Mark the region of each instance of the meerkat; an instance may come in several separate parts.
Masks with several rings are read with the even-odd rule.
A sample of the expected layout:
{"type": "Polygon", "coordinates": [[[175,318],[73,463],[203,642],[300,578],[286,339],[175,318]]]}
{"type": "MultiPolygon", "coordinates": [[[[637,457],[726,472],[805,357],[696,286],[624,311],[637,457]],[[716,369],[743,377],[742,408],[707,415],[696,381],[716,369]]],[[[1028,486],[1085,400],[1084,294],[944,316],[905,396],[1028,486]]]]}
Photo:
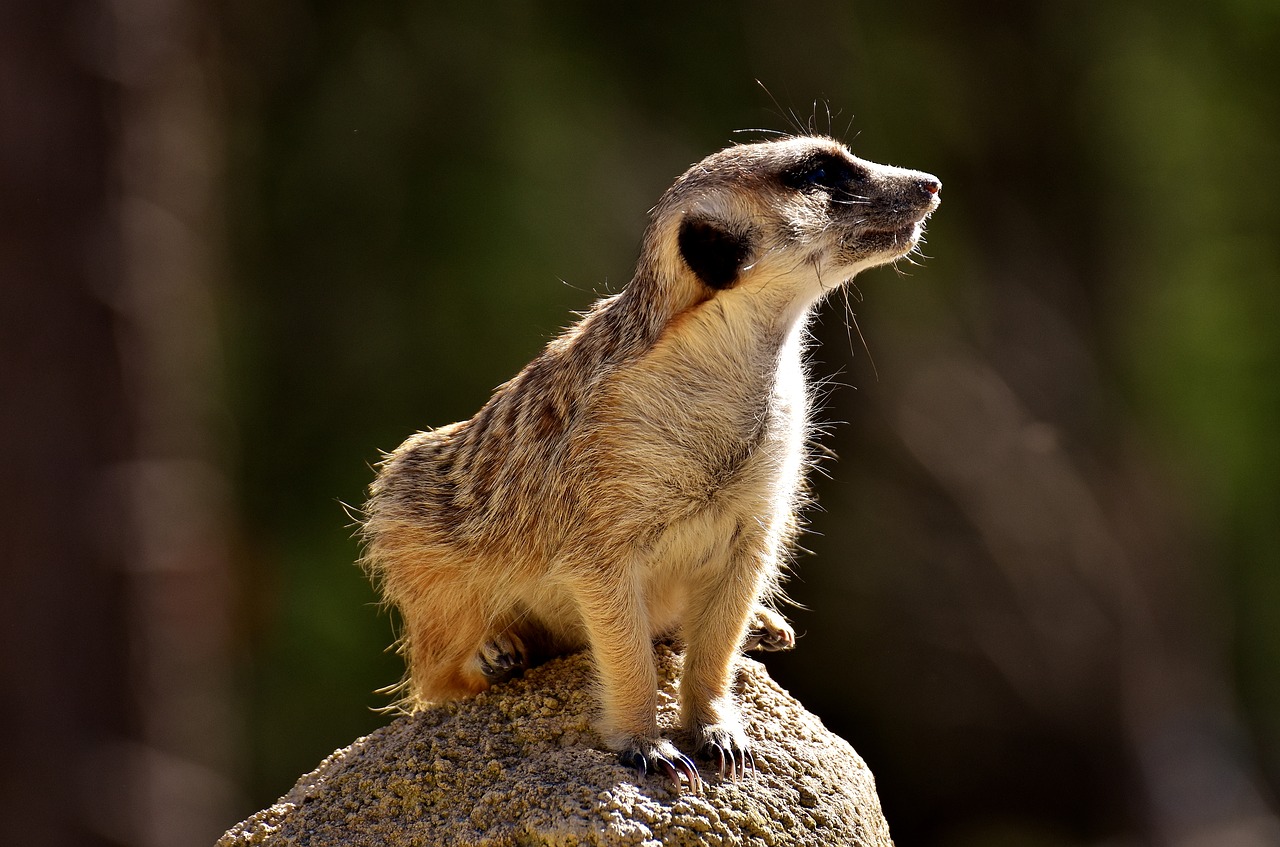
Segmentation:
{"type": "Polygon", "coordinates": [[[634,277],[622,292],[599,301],[466,421],[415,434],[382,461],[365,510],[363,565],[401,616],[400,650],[406,660],[405,705],[410,708],[478,693],[539,657],[589,646],[598,677],[600,737],[626,764],[702,789],[696,764],[658,729],[654,640],[673,635],[684,647],[678,714],[685,741],[734,779],[755,766],[732,690],[734,658],[745,645],[784,650],[794,644],[794,632],[773,607],[804,499],[810,400],[803,361],[807,319],[824,297],[865,269],[903,257],[917,246],[927,218],[940,204],[941,182],[930,174],[867,162],[830,138],[806,136],[732,146],[697,162],[675,181],[652,210],[634,277]]]}

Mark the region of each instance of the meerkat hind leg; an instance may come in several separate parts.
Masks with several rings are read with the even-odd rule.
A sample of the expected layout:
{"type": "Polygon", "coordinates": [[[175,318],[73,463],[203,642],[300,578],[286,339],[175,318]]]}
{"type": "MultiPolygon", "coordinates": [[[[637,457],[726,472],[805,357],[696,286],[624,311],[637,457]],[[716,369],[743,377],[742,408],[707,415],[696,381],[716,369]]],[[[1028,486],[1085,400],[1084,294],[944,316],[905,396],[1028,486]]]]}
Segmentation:
{"type": "Polygon", "coordinates": [[[478,652],[485,637],[486,626],[478,617],[456,614],[447,616],[438,605],[427,609],[420,605],[414,607],[413,617],[407,615],[402,649],[409,664],[412,699],[418,706],[470,696],[488,688],[492,681],[482,670],[482,662],[478,652]]]}

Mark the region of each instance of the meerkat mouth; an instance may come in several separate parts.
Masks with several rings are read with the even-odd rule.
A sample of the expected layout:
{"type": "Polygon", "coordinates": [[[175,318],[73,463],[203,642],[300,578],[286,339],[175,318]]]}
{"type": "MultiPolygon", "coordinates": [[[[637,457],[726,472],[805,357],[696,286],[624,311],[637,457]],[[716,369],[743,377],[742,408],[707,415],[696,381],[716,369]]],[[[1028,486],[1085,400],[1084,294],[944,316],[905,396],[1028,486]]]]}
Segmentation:
{"type": "Polygon", "coordinates": [[[884,227],[876,227],[865,230],[867,236],[880,236],[917,237],[924,229],[925,217],[896,226],[884,227]]]}
{"type": "Polygon", "coordinates": [[[870,215],[863,223],[864,231],[871,233],[875,232],[898,233],[909,231],[922,226],[939,206],[941,201],[935,196],[930,197],[928,201],[918,205],[914,204],[904,206],[896,205],[890,209],[882,209],[878,215],[870,215]]]}
{"type": "Polygon", "coordinates": [[[913,249],[923,235],[926,221],[933,209],[916,211],[907,220],[886,225],[867,226],[858,237],[865,244],[874,252],[902,255],[913,249]]]}

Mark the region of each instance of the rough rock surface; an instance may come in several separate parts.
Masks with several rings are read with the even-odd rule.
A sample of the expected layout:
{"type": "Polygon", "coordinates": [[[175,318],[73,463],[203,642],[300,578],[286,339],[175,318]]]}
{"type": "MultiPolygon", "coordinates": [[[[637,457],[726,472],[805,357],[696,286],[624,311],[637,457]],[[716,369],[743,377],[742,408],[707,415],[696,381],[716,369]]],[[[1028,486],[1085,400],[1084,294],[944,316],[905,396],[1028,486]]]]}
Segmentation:
{"type": "MultiPolygon", "coordinates": [[[[662,776],[640,776],[603,748],[590,723],[595,709],[590,658],[580,653],[552,661],[470,700],[446,704],[398,720],[328,757],[278,802],[229,830],[217,847],[240,845],[465,845],[469,847],[514,847],[528,845],[848,845],[856,847],[893,847],[869,769],[850,747],[771,680],[761,664],[742,659],[737,688],[759,769],[737,782],[721,780],[705,762],[699,762],[706,786],[701,796],[677,792],[662,776]]],[[[662,685],[660,719],[667,732],[674,723],[680,656],[661,644],[656,648],[662,685]]]]}

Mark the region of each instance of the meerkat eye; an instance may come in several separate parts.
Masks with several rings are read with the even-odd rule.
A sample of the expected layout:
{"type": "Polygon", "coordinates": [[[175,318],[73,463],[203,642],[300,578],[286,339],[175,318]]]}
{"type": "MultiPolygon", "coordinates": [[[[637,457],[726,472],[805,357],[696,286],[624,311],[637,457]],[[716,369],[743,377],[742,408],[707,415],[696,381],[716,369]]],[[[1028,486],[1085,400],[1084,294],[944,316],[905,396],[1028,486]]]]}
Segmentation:
{"type": "Polygon", "coordinates": [[[857,176],[853,166],[842,158],[832,155],[819,155],[803,162],[783,173],[783,180],[789,187],[800,190],[808,190],[819,189],[834,190],[847,187],[857,176]]]}

